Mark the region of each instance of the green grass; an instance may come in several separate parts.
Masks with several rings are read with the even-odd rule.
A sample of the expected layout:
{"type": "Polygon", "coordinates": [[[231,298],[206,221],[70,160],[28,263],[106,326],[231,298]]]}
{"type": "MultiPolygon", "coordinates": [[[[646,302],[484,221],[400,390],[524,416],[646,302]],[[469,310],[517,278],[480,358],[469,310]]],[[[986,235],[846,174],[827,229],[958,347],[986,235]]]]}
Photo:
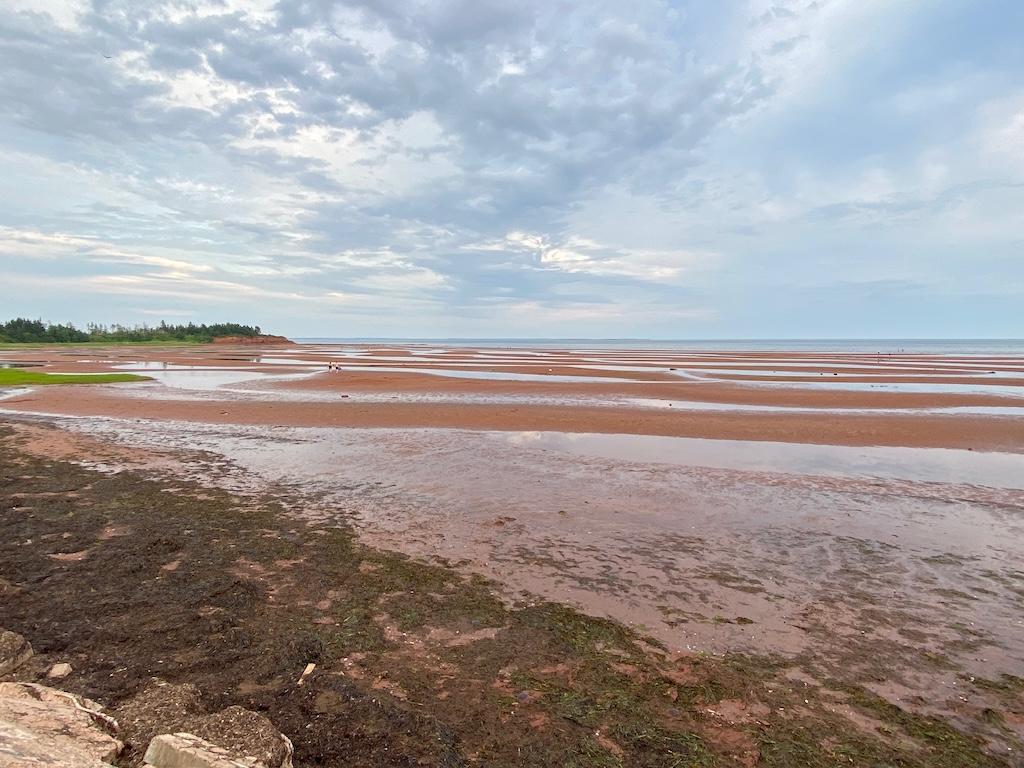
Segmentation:
{"type": "Polygon", "coordinates": [[[94,384],[128,382],[147,381],[150,377],[124,373],[96,374],[52,374],[15,368],[0,368],[0,386],[40,385],[55,384],[94,384]]]}

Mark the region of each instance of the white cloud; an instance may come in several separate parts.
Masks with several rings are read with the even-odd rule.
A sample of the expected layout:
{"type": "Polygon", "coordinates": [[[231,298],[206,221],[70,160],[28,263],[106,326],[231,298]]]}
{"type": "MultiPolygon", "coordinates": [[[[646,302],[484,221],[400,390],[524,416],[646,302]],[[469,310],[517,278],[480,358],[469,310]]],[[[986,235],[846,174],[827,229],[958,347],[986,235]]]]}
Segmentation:
{"type": "Polygon", "coordinates": [[[81,16],[88,10],[90,3],[86,0],[4,0],[3,6],[3,12],[22,12],[39,13],[47,15],[60,27],[70,30],[78,29],[81,16]]]}
{"type": "Polygon", "coordinates": [[[533,258],[534,265],[542,269],[552,269],[574,274],[598,276],[615,276],[658,282],[677,280],[688,272],[713,268],[717,260],[716,255],[706,252],[672,249],[617,248],[600,243],[590,238],[574,235],[558,239],[520,231],[507,233],[503,240],[467,244],[464,248],[471,250],[528,254],[533,258]]]}

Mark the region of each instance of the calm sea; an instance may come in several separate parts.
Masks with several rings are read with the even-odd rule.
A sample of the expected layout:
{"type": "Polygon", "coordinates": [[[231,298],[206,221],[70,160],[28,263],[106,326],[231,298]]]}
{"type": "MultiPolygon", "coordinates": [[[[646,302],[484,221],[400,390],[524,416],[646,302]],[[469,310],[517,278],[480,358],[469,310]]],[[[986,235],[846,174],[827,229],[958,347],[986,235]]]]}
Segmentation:
{"type": "Polygon", "coordinates": [[[1024,339],[704,339],[682,340],[620,339],[596,339],[464,338],[454,339],[432,338],[318,338],[296,338],[299,343],[326,344],[414,344],[444,347],[628,349],[660,349],[714,351],[809,351],[867,353],[918,353],[968,355],[1024,355],[1024,339]]]}

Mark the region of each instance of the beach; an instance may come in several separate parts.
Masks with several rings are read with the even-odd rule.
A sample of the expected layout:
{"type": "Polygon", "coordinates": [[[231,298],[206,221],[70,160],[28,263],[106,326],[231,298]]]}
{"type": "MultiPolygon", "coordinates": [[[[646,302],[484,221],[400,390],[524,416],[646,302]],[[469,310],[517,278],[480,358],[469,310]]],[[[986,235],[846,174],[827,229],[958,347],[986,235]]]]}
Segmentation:
{"type": "MultiPolygon", "coordinates": [[[[57,461],[101,477],[135,476],[170,489],[277,499],[279,516],[256,527],[278,537],[293,528],[312,541],[344,529],[358,545],[447,570],[453,579],[483,579],[496,596],[493,613],[561,605],[644,638],[673,662],[706,658],[727,666],[739,658],[773,660],[777,683],[813,721],[824,709],[798,703],[816,701],[848,728],[928,761],[929,738],[879,714],[892,706],[909,718],[936,718],[980,751],[963,764],[1015,765],[1024,729],[1020,686],[1024,648],[1024,352],[1007,349],[896,350],[682,348],[649,346],[347,343],[311,343],[252,347],[226,345],[7,348],[0,361],[45,373],[141,373],[153,381],[119,384],[23,387],[0,393],[1,416],[23,462],[57,461]]],[[[746,689],[700,705],[704,724],[745,734],[741,745],[716,755],[737,765],[818,763],[770,761],[765,739],[750,735],[781,728],[763,709],[765,693],[746,689]]],[[[301,564],[272,566],[239,550],[240,572],[267,581],[307,610],[303,619],[316,627],[344,626],[326,607],[340,599],[302,593],[301,564]]],[[[454,626],[394,619],[409,607],[391,593],[373,624],[390,642],[409,649],[401,667],[409,673],[454,626]]],[[[388,654],[377,648],[367,657],[338,656],[333,669],[395,699],[379,674],[388,654]]],[[[393,681],[402,707],[410,702],[454,723],[434,688],[393,681]]],[[[497,690],[550,721],[544,690],[498,678],[497,690]]],[[[445,648],[484,648],[519,617],[456,627],[474,638],[445,648]]],[[[186,568],[199,554],[179,541],[153,567],[186,568]]],[[[538,667],[558,666],[549,647],[538,667]]]]}

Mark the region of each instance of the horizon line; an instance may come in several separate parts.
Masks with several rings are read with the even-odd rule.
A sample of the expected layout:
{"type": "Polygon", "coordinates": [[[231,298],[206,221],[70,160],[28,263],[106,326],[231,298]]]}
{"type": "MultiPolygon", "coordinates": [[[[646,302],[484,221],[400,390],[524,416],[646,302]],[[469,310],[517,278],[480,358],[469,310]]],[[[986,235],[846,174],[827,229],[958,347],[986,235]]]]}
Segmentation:
{"type": "Polygon", "coordinates": [[[643,337],[532,337],[528,336],[486,337],[427,337],[405,336],[295,336],[293,340],[368,341],[625,341],[703,342],[712,341],[902,341],[975,341],[1024,342],[1024,337],[715,337],[693,338],[643,337]]]}

